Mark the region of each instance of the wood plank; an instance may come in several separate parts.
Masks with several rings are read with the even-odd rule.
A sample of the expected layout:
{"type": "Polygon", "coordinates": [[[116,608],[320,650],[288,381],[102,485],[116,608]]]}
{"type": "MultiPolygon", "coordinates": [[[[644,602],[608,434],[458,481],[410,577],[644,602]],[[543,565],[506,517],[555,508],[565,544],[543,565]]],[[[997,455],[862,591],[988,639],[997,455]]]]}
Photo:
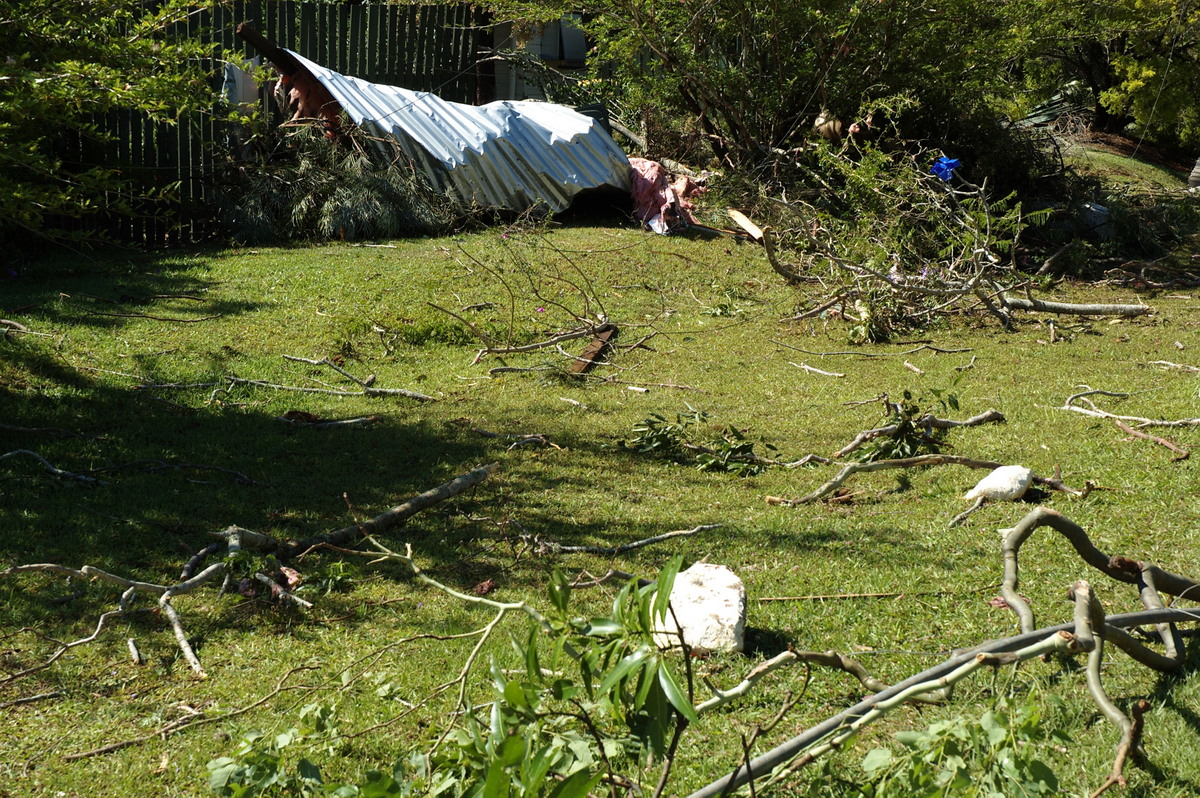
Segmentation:
{"type": "Polygon", "coordinates": [[[597,329],[595,337],[573,363],[567,372],[571,374],[582,374],[594,366],[599,357],[607,350],[617,333],[617,327],[613,324],[606,324],[597,329]]]}

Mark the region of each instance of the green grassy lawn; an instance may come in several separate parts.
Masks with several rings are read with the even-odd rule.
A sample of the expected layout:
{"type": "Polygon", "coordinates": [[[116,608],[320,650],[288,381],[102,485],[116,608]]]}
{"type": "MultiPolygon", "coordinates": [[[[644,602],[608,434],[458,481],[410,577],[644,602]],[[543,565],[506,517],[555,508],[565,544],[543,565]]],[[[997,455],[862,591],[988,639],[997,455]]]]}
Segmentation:
{"type": "MultiPolygon", "coordinates": [[[[205,250],[158,256],[115,256],[38,266],[4,282],[0,311],[30,332],[0,339],[0,453],[30,449],[60,469],[97,476],[100,486],[51,476],[28,454],[0,460],[0,568],[35,561],[94,566],[150,582],[172,583],[186,560],[230,524],[295,539],[351,524],[485,463],[500,464],[484,485],[421,513],[389,537],[444,583],[463,590],[493,578],[496,598],[543,603],[550,569],[654,575],[670,556],[728,564],[744,579],[749,596],[748,651],[694,663],[720,687],[787,647],[852,653],[883,681],[896,681],[946,658],[953,649],[1016,633],[1016,616],[990,605],[1002,576],[999,529],[1015,524],[1032,505],[993,505],[948,529],[980,473],[955,466],[857,476],[853,502],[780,508],[765,498],[802,496],[832,476],[837,466],[771,470],[746,479],[649,458],[621,446],[649,415],[704,410],[714,428],[732,426],[783,461],[832,452],[884,419],[877,395],[956,393],[960,419],[995,407],[1008,423],[953,431],[952,453],[1025,466],[1078,487],[1090,479],[1104,488],[1079,501],[1057,492],[1044,500],[1086,528],[1101,549],[1200,576],[1200,494],[1196,463],[1061,406],[1083,386],[1131,394],[1096,401],[1111,412],[1172,420],[1200,416],[1198,375],[1154,362],[1200,365],[1200,293],[1058,284],[1045,298],[1149,303],[1156,312],[1130,321],[1050,319],[1026,313],[1014,333],[979,315],[889,345],[849,346],[845,321],[780,322],[821,295],[781,284],[757,247],[727,239],[658,238],[620,225],[482,232],[388,245],[205,250]],[[583,343],[475,361],[481,342],[459,321],[429,303],[453,312],[499,343],[530,344],[602,312],[620,328],[616,349],[585,380],[560,374],[583,343]],[[341,397],[228,383],[228,377],[299,387],[357,389],[333,369],[284,358],[331,359],[352,375],[435,398],[341,397]],[[539,554],[533,540],[613,546],[673,530],[720,523],[723,528],[610,557],[539,554]],[[280,421],[289,410],[331,419],[375,417],[372,424],[318,429],[280,421]],[[547,444],[511,446],[532,433],[547,444]],[[802,363],[845,377],[805,372],[802,363]]],[[[491,616],[413,582],[404,569],[319,550],[298,561],[315,608],[302,612],[205,588],[174,600],[209,678],[194,679],[154,601],[144,597],[91,643],[74,648],[46,670],[0,686],[0,704],[49,693],[52,697],[0,709],[0,795],[207,795],[205,762],[230,753],[247,731],[280,732],[313,701],[337,702],[342,741],[309,757],[348,779],[430,742],[454,709],[451,695],[406,712],[459,668],[473,641],[407,637],[457,635],[482,626],[491,616]],[[218,721],[99,756],[68,761],[69,755],[151,734],[168,722],[198,711],[218,721]],[[218,719],[271,693],[282,680],[284,690],[250,712],[218,719]],[[136,639],[145,664],[131,663],[126,639],[136,639]]],[[[1118,732],[1095,710],[1077,662],[1052,659],[969,681],[947,707],[905,707],[832,761],[831,771],[853,777],[865,752],[899,731],[960,713],[975,718],[998,692],[1061,697],[1042,721],[1072,738],[1044,752],[1070,794],[1087,794],[1107,777],[1118,732]]],[[[774,716],[787,690],[805,697],[760,743],[761,751],[857,701],[863,691],[849,676],[796,668],[773,675],[751,696],[702,719],[686,736],[669,794],[687,794],[738,764],[743,736],[774,716]]],[[[1164,677],[1110,651],[1104,680],[1120,707],[1147,697],[1146,763],[1128,768],[1128,795],[1185,796],[1200,792],[1200,683],[1189,675],[1164,677]]],[[[112,584],[69,585],[59,576],[24,574],[0,580],[0,678],[46,660],[59,642],[83,638],[120,596],[112,584]]],[[[1090,579],[1111,613],[1141,608],[1135,591],[1086,568],[1062,538],[1043,528],[1024,549],[1022,585],[1042,626],[1071,620],[1064,591],[1077,578],[1090,579]]],[[[1200,445],[1200,428],[1161,430],[1186,450],[1200,445]]],[[[615,589],[605,585],[580,598],[602,610],[615,589]]],[[[488,700],[486,668],[470,685],[478,701],[488,700]]],[[[805,794],[801,774],[776,794],[805,794]]]]}

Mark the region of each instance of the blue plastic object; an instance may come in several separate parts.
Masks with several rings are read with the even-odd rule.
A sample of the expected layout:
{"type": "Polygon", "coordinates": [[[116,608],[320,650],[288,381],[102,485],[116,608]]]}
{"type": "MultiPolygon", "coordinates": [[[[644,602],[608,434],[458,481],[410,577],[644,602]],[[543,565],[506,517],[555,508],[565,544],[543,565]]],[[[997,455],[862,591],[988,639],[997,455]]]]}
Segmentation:
{"type": "Polygon", "coordinates": [[[944,156],[937,159],[931,169],[931,173],[943,180],[948,182],[952,177],[954,172],[960,165],[960,160],[949,158],[944,156]]]}

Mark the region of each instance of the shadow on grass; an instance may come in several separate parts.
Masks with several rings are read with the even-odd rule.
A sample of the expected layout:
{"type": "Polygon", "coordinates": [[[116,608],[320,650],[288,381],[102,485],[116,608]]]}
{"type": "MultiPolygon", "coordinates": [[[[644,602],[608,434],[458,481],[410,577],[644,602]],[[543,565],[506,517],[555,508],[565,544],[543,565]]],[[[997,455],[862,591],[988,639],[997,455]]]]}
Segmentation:
{"type": "Polygon", "coordinates": [[[205,253],[159,255],[117,250],[42,261],[16,269],[2,281],[4,297],[0,312],[30,316],[49,326],[68,324],[115,330],[131,319],[165,317],[178,323],[192,323],[207,318],[249,313],[260,307],[261,303],[250,301],[218,301],[205,296],[217,284],[197,272],[197,264],[202,262],[205,253]],[[149,304],[160,305],[164,300],[172,305],[171,313],[147,310],[149,304]]]}

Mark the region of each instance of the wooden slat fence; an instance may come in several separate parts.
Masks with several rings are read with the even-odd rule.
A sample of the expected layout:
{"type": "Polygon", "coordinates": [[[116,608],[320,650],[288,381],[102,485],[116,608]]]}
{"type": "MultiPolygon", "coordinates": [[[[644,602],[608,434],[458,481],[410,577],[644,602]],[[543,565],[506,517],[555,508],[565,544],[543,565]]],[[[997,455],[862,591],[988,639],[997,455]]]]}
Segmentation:
{"type": "MultiPolygon", "coordinates": [[[[255,53],[233,33],[237,23],[250,20],[265,37],[335,71],[374,82],[433,92],[449,100],[473,103],[490,101],[493,89],[478,65],[479,51],[491,44],[484,12],[465,4],[413,5],[350,5],[279,0],[226,0],[188,18],[181,31],[220,42],[233,56],[242,52],[247,59],[255,53]]],[[[81,136],[64,136],[62,156],[69,169],[98,163],[122,169],[134,187],[129,196],[108,198],[110,208],[122,203],[138,210],[133,217],[107,213],[103,220],[88,220],[86,229],[95,230],[97,224],[112,238],[127,243],[156,246],[197,241],[213,234],[210,206],[215,168],[230,154],[230,133],[207,114],[186,118],[173,125],[152,123],[136,112],[119,111],[95,120],[101,129],[113,135],[113,140],[102,144],[81,136]],[[145,199],[147,192],[178,184],[177,201],[169,204],[145,199]]],[[[213,95],[220,89],[222,64],[214,64],[213,95]]],[[[279,120],[273,102],[263,104],[279,120]]]]}

